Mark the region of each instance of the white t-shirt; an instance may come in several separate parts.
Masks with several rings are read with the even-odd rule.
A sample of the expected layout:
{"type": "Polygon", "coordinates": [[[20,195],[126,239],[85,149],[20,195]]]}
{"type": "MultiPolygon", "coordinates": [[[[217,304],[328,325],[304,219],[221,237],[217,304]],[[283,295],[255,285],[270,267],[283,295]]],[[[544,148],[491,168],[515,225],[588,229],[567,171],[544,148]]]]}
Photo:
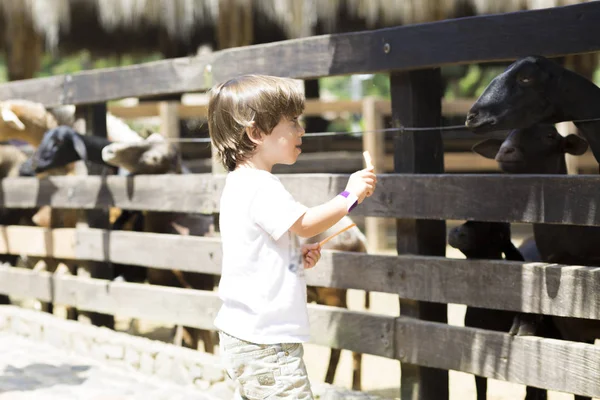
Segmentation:
{"type": "Polygon", "coordinates": [[[306,342],[309,338],[309,326],[306,302],[307,297],[302,258],[297,237],[288,230],[306,211],[307,207],[295,201],[276,176],[264,170],[244,168],[228,173],[220,202],[220,229],[223,253],[222,273],[218,293],[223,303],[214,322],[217,328],[233,336],[250,342],[265,344],[306,342]]]}

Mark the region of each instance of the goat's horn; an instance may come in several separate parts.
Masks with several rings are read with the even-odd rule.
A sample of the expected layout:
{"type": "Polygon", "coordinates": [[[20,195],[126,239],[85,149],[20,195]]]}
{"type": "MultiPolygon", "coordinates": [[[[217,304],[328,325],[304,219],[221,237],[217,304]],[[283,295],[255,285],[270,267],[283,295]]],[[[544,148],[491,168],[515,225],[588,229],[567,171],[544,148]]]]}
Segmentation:
{"type": "Polygon", "coordinates": [[[25,126],[21,120],[19,118],[13,111],[8,108],[2,106],[1,111],[1,115],[4,122],[11,126],[15,129],[20,130],[25,130],[25,126]]]}

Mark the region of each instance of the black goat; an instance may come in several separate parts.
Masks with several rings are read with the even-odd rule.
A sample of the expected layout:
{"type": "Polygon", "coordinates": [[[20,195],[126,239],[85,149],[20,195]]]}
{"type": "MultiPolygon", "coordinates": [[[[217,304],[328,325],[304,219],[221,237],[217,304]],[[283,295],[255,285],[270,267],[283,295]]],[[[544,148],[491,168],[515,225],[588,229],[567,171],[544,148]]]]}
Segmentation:
{"type": "MultiPolygon", "coordinates": [[[[452,229],[448,236],[448,244],[459,250],[469,259],[502,259],[503,252],[507,260],[524,261],[523,257],[518,249],[514,245],[511,240],[510,224],[506,223],[492,222],[468,221],[463,224],[452,229]]],[[[528,314],[524,315],[510,311],[488,309],[468,306],[466,312],[464,322],[465,326],[504,332],[512,334],[533,334],[540,333],[541,324],[525,324],[535,318],[528,314]]],[[[547,390],[527,386],[525,400],[547,400],[547,390]]],[[[477,400],[487,400],[487,378],[475,376],[477,400]]]]}
{"type": "MultiPolygon", "coordinates": [[[[514,173],[543,174],[567,174],[565,154],[581,155],[586,151],[588,146],[585,140],[573,134],[564,137],[551,125],[536,125],[532,127],[512,130],[506,140],[487,139],[475,145],[472,150],[485,157],[495,159],[503,171],[514,173]]],[[[533,224],[534,237],[541,260],[545,262],[574,265],[600,266],[600,227],[551,224],[533,224]]],[[[585,342],[593,344],[596,338],[600,336],[600,321],[588,319],[553,317],[554,323],[560,332],[561,337],[567,340],[585,342]]],[[[575,400],[589,400],[590,398],[576,395],[575,400]]]]}
{"type": "Polygon", "coordinates": [[[111,143],[108,139],[91,135],[82,135],[69,126],[59,126],[49,130],[45,133],[39,146],[31,158],[31,165],[34,172],[39,173],[62,167],[73,162],[81,160],[88,161],[108,167],[116,172],[116,168],[104,162],[102,158],[102,149],[111,143]]]}
{"type": "Polygon", "coordinates": [[[539,123],[553,123],[572,120],[588,142],[596,160],[600,163],[600,121],[576,122],[580,120],[600,118],[600,88],[588,79],[541,56],[529,56],[518,59],[492,81],[470,109],[466,121],[466,126],[476,133],[495,131],[508,129],[527,128],[539,123]]]}

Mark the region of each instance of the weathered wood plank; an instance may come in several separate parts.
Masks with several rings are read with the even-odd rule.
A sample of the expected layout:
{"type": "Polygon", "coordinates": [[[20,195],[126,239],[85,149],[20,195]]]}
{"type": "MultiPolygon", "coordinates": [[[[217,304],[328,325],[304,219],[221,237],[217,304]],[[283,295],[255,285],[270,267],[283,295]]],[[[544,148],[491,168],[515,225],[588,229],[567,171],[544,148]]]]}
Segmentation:
{"type": "Polygon", "coordinates": [[[378,355],[382,357],[393,358],[394,352],[394,317],[365,312],[351,311],[346,309],[321,305],[308,304],[311,329],[310,342],[328,347],[347,349],[358,353],[378,355]]]}
{"type": "MultiPolygon", "coordinates": [[[[76,230],[72,228],[63,228],[49,229],[37,227],[19,226],[0,226],[0,253],[4,254],[23,255],[38,257],[47,257],[67,259],[75,259],[75,240],[76,230]]],[[[100,230],[92,230],[96,232],[103,232],[100,230]]]]}
{"type": "Polygon", "coordinates": [[[177,235],[121,231],[107,232],[99,230],[78,230],[76,234],[77,242],[74,252],[78,259],[87,259],[101,261],[110,261],[116,263],[167,269],[178,269],[182,271],[199,272],[220,275],[222,259],[221,242],[219,238],[185,236],[177,235]]]}
{"type": "Polygon", "coordinates": [[[209,174],[197,174],[193,175],[150,175],[131,177],[105,176],[68,176],[52,177],[40,180],[36,178],[17,178],[3,179],[1,183],[3,192],[1,205],[5,207],[28,208],[47,204],[56,207],[89,209],[113,206],[130,209],[143,209],[157,211],[173,211],[211,213],[217,209],[224,178],[213,177],[209,174]]]}
{"type": "Polygon", "coordinates": [[[205,90],[215,83],[246,73],[258,73],[306,79],[327,76],[397,70],[409,70],[463,63],[509,60],[528,54],[552,56],[600,51],[600,26],[596,23],[600,16],[600,5],[594,2],[575,5],[503,14],[454,19],[354,33],[320,36],[224,50],[205,55],[165,60],[125,67],[81,72],[76,74],[11,83],[0,86],[0,99],[19,97],[43,102],[47,106],[94,103],[133,96],[148,96],[205,90]],[[54,83],[64,80],[64,87],[54,83]]]}
{"type": "MultiPolygon", "coordinates": [[[[600,319],[600,268],[537,263],[491,260],[469,260],[440,257],[405,255],[400,256],[376,255],[324,250],[317,268],[307,271],[306,277],[308,285],[398,294],[402,298],[440,303],[454,303],[487,308],[583,318],[600,319]]],[[[10,226],[0,229],[0,253],[19,254],[99,261],[220,275],[222,254],[220,240],[213,238],[122,231],[108,232],[96,229],[59,229],[48,231],[42,228],[10,226]]]]}
{"type": "Polygon", "coordinates": [[[402,361],[444,369],[449,369],[471,373],[490,378],[559,391],[600,398],[600,348],[593,345],[533,337],[517,337],[506,334],[472,328],[455,327],[443,324],[421,321],[401,317],[397,319],[396,336],[396,344],[397,358],[402,361]]]}
{"type": "MultiPolygon", "coordinates": [[[[327,101],[315,99],[306,99],[305,104],[304,116],[312,116],[321,115],[325,113],[363,113],[363,101],[359,100],[343,100],[327,101]]],[[[130,119],[159,116],[159,102],[145,102],[134,105],[128,106],[117,104],[108,105],[108,110],[116,116],[121,118],[130,119]]],[[[442,99],[442,115],[466,115],[477,98],[471,98],[467,99],[461,98],[459,99],[442,99]]],[[[208,111],[207,102],[200,104],[177,104],[177,114],[182,118],[197,118],[206,117],[208,111]]],[[[381,114],[390,114],[391,108],[390,101],[385,99],[377,99],[375,102],[376,109],[381,114]]]]}
{"type": "MultiPolygon", "coordinates": [[[[166,287],[154,285],[113,282],[97,279],[84,279],[75,276],[57,275],[52,279],[50,274],[0,265],[0,276],[4,282],[16,281],[16,288],[34,298],[44,296],[48,299],[51,289],[55,295],[51,300],[57,304],[70,305],[82,310],[121,315],[126,317],[146,319],[171,324],[177,324],[204,329],[216,329],[213,322],[221,303],[216,292],[166,287]]],[[[393,358],[394,354],[394,335],[395,323],[392,317],[325,306],[310,304],[309,311],[311,326],[311,342],[325,346],[346,348],[358,352],[393,358]]],[[[0,283],[0,292],[11,294],[15,291],[8,284],[0,283]]]]}
{"type": "MultiPolygon", "coordinates": [[[[99,71],[86,71],[67,76],[66,89],[66,94],[63,104],[86,104],[133,96],[145,96],[198,91],[210,87],[211,83],[205,79],[206,66],[210,64],[212,59],[212,55],[204,55],[200,57],[189,57],[158,61],[118,68],[110,68],[99,71]]],[[[4,97],[0,86],[0,98],[4,97]]]]}
{"type": "Polygon", "coordinates": [[[220,306],[221,302],[216,293],[186,289],[167,287],[154,285],[117,282],[113,282],[97,279],[83,279],[72,276],[60,276],[54,280],[55,290],[54,303],[73,306],[80,310],[91,311],[108,314],[118,314],[126,317],[146,319],[161,322],[208,329],[215,329],[213,321],[220,306]]]}
{"type": "MultiPolygon", "coordinates": [[[[600,226],[600,217],[595,202],[600,192],[600,175],[560,176],[492,174],[380,174],[378,178],[378,188],[375,194],[354,210],[352,215],[418,219],[484,220],[488,221],[567,224],[600,226]]],[[[11,208],[27,208],[47,204],[55,207],[88,209],[112,206],[141,210],[210,213],[218,212],[219,200],[225,177],[208,174],[185,175],[151,175],[131,177],[110,176],[106,177],[53,177],[41,180],[34,178],[6,178],[1,181],[3,194],[0,198],[0,206],[11,208]]],[[[297,199],[309,206],[317,205],[334,197],[345,187],[349,174],[289,174],[279,176],[282,182],[297,199]]]]}
{"type": "Polygon", "coordinates": [[[345,252],[332,252],[324,251],[318,267],[307,272],[307,283],[312,285],[398,294],[402,298],[428,302],[464,304],[478,307],[596,319],[600,319],[600,268],[493,260],[470,260],[439,257],[404,255],[400,256],[368,255],[345,252]]]}
{"type": "Polygon", "coordinates": [[[25,99],[39,102],[48,106],[55,106],[65,104],[66,96],[66,81],[67,77],[63,75],[56,75],[48,77],[15,81],[4,83],[0,85],[0,100],[15,99],[25,99]]]}
{"type": "MultiPolygon", "coordinates": [[[[313,153],[303,153],[293,166],[280,164],[273,167],[273,173],[278,174],[305,173],[352,173],[364,167],[364,160],[361,151],[326,151],[313,153]]],[[[497,162],[482,157],[474,153],[462,152],[446,152],[444,156],[445,172],[500,172],[497,162]]],[[[211,164],[209,159],[197,159],[193,160],[186,160],[186,165],[195,173],[207,173],[211,171],[211,164]]],[[[597,163],[590,152],[583,156],[579,156],[579,164],[581,168],[597,167],[597,163]]],[[[381,173],[393,173],[393,155],[385,155],[381,158],[383,162],[381,173]]]]}
{"type": "Polygon", "coordinates": [[[36,298],[42,301],[50,302],[53,296],[52,274],[45,271],[34,271],[22,268],[15,268],[3,263],[0,267],[0,293],[19,298],[36,298]]]}
{"type": "Polygon", "coordinates": [[[394,216],[406,218],[473,220],[509,222],[549,223],[584,225],[600,225],[600,213],[597,213],[596,200],[599,194],[600,180],[594,175],[564,176],[476,174],[468,175],[455,174],[411,176],[378,176],[378,191],[365,205],[364,210],[358,210],[368,215],[394,216]]]}

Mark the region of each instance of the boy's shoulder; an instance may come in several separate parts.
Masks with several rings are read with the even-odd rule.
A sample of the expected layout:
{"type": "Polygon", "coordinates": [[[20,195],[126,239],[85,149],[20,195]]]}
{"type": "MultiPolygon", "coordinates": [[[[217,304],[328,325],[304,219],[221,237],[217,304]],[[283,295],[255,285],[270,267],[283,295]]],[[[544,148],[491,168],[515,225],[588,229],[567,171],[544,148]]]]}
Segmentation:
{"type": "Polygon", "coordinates": [[[285,190],[279,178],[267,171],[251,169],[240,169],[228,173],[225,184],[225,189],[222,195],[229,197],[229,196],[240,197],[249,200],[254,197],[259,193],[269,193],[275,191],[285,190]]]}
{"type": "Polygon", "coordinates": [[[275,175],[267,171],[255,169],[240,169],[230,172],[227,177],[227,183],[239,184],[266,185],[273,183],[281,184],[280,179],[275,175]]]}

